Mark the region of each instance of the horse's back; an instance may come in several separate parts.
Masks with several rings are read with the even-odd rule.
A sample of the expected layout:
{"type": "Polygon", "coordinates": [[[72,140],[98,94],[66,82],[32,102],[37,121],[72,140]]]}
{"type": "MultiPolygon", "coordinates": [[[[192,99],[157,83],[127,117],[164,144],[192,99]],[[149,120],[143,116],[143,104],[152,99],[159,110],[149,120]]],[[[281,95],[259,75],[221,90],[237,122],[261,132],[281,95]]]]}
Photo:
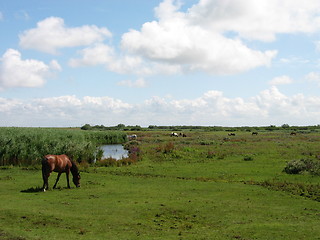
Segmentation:
{"type": "Polygon", "coordinates": [[[72,165],[71,161],[67,155],[63,154],[64,155],[46,155],[42,161],[42,165],[44,166],[45,165],[49,167],[51,171],[62,172],[63,172],[68,168],[70,169],[72,165]]]}

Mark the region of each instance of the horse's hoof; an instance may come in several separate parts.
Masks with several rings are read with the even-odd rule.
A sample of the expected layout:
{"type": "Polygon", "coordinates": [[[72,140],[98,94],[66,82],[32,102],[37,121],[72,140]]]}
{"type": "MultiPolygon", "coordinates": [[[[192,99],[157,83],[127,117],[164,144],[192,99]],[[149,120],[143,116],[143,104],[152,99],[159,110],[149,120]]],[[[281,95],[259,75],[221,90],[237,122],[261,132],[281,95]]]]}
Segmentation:
{"type": "Polygon", "coordinates": [[[46,189],[43,189],[43,192],[46,192],[46,189]]]}

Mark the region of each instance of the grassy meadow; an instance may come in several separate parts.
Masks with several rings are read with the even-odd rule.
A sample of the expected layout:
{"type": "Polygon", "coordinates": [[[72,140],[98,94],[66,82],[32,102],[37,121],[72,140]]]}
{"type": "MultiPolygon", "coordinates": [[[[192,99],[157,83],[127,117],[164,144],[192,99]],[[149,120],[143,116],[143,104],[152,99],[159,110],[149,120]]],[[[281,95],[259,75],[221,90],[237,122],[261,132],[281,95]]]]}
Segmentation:
{"type": "MultiPolygon", "coordinates": [[[[79,163],[81,171],[81,188],[66,189],[65,175],[61,176],[57,189],[41,192],[42,181],[40,165],[35,161],[29,166],[14,164],[1,164],[0,175],[0,239],[143,239],[241,239],[245,240],[258,239],[320,239],[320,178],[318,166],[320,155],[320,133],[315,131],[299,132],[292,136],[289,131],[262,131],[255,135],[245,131],[237,131],[234,136],[228,136],[228,132],[224,131],[213,132],[196,130],[184,132],[187,137],[170,137],[170,131],[137,131],[138,139],[126,144],[136,151],[131,165],[122,166],[114,165],[104,159],[96,164],[79,163]],[[306,168],[298,174],[287,174],[284,170],[292,160],[307,160],[316,164],[314,168],[306,168]]],[[[57,174],[53,173],[49,179],[49,187],[52,187],[57,174]]],[[[86,132],[73,130],[75,134],[86,132]]]]}

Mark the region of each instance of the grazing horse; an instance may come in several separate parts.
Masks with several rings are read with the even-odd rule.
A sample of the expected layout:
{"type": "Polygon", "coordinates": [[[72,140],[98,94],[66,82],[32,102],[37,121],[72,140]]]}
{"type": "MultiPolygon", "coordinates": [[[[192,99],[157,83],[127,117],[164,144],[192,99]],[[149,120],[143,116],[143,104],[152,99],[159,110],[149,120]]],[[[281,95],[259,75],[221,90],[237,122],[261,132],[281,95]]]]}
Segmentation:
{"type": "Polygon", "coordinates": [[[237,134],[233,133],[229,133],[228,136],[235,136],[237,134]]]}
{"type": "Polygon", "coordinates": [[[80,175],[77,167],[75,163],[71,160],[69,158],[67,155],[45,155],[42,161],[42,175],[44,184],[43,185],[43,191],[46,191],[48,188],[48,179],[52,171],[57,172],[58,172],[58,175],[55,183],[53,187],[54,188],[55,188],[57,184],[62,173],[66,172],[67,183],[67,187],[70,188],[69,179],[70,170],[73,176],[73,183],[77,186],[75,187],[80,187],[80,175]]]}
{"type": "Polygon", "coordinates": [[[252,132],[252,135],[258,135],[258,132],[252,132]]]}

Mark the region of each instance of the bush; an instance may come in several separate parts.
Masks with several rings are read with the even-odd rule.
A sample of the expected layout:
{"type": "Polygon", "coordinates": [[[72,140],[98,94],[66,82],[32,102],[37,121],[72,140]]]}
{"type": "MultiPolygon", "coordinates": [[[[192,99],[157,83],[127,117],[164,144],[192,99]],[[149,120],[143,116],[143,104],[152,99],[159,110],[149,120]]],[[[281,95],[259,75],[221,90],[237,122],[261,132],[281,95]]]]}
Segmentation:
{"type": "Polygon", "coordinates": [[[311,174],[316,175],[320,175],[320,162],[317,158],[316,160],[310,159],[302,159],[298,160],[293,160],[287,163],[287,165],[284,169],[284,173],[285,172],[289,174],[298,174],[304,172],[308,172],[311,174]]]}

